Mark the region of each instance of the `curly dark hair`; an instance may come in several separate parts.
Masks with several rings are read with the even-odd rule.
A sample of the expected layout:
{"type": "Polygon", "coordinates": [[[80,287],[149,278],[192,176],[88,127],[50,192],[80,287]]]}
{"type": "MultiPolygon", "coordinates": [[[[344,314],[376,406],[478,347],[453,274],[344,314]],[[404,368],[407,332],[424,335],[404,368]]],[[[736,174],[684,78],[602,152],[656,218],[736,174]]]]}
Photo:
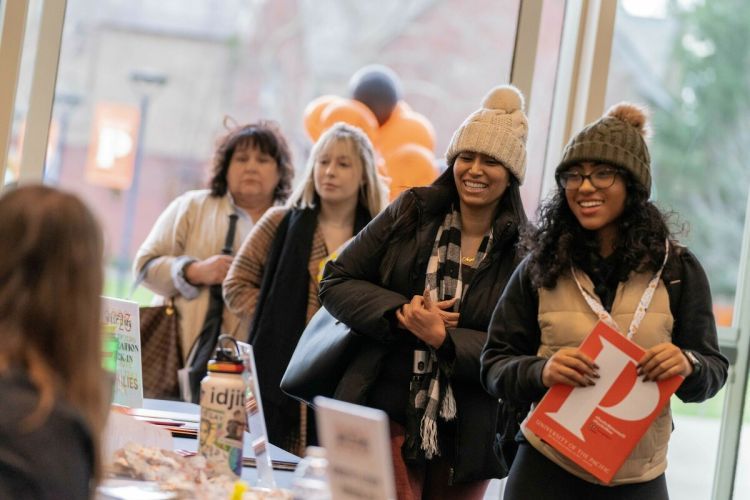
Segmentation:
{"type": "MultiPolygon", "coordinates": [[[[559,277],[567,273],[572,262],[577,268],[586,268],[600,248],[597,232],[583,228],[569,207],[563,189],[558,187],[556,192],[540,206],[538,226],[527,228],[521,239],[521,249],[530,255],[528,267],[533,285],[538,288],[554,288],[559,277]]],[[[618,220],[618,239],[615,243],[615,248],[621,259],[618,269],[618,281],[625,281],[631,271],[645,272],[649,270],[655,272],[661,267],[665,253],[665,239],[670,238],[670,254],[678,251],[674,243],[674,236],[668,225],[673,213],[665,214],[649,199],[649,193],[644,186],[637,182],[623,169],[617,173],[625,179],[627,193],[624,210],[618,220]]]]}
{"type": "Polygon", "coordinates": [[[239,148],[250,146],[257,146],[262,152],[271,156],[276,161],[279,175],[279,181],[273,193],[274,202],[284,203],[291,193],[294,170],[290,148],[277,123],[272,121],[262,120],[254,123],[235,127],[219,139],[213,161],[212,176],[210,182],[211,196],[220,197],[225,195],[228,189],[227,180],[227,174],[233,154],[239,148]]]}

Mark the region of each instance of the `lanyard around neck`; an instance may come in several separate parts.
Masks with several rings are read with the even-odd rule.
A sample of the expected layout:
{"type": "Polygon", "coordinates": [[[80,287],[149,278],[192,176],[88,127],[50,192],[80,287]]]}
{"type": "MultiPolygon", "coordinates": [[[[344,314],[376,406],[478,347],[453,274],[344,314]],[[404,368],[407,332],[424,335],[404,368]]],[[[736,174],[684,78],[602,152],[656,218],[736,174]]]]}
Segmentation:
{"type": "MultiPolygon", "coordinates": [[[[637,331],[643,318],[651,302],[669,255],[669,242],[667,238],[665,241],[665,255],[664,260],[661,266],[650,281],[640,300],[639,304],[628,329],[627,338],[631,340],[637,331]]],[[[581,284],[571,262],[571,273],[576,284],[584,299],[592,310],[598,317],[603,322],[617,331],[621,331],[619,327],[612,317],[610,313],[606,311],[601,302],[584,289],[581,284]]]]}

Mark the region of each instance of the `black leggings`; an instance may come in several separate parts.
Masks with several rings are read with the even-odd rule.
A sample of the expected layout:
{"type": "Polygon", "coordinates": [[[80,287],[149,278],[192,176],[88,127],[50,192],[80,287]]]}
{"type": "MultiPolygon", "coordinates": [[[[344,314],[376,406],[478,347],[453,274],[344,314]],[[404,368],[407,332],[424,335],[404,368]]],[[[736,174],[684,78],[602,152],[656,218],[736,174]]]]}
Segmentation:
{"type": "Polygon", "coordinates": [[[548,459],[529,444],[521,443],[508,477],[503,496],[503,500],[582,500],[668,500],[669,497],[664,474],[646,482],[613,486],[606,486],[590,483],[569,473],[548,459]]]}

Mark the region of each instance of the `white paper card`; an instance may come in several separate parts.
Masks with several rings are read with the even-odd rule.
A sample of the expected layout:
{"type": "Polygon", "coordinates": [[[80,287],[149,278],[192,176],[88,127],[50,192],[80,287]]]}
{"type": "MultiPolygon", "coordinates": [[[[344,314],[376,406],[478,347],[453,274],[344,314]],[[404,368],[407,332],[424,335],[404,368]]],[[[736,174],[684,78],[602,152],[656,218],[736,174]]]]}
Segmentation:
{"type": "Polygon", "coordinates": [[[140,338],[139,305],[135,302],[108,297],[102,297],[102,322],[106,325],[113,325],[115,334],[118,340],[118,345],[113,396],[113,403],[135,408],[143,408],[143,387],[140,338]]]}
{"type": "Polygon", "coordinates": [[[328,469],[333,500],[359,500],[363,499],[386,500],[396,499],[389,435],[388,416],[382,411],[317,396],[315,400],[318,433],[329,463],[328,469]]]}
{"type": "Polygon", "coordinates": [[[130,416],[115,411],[111,411],[104,430],[102,442],[103,454],[105,463],[111,463],[113,453],[132,441],[143,446],[170,450],[174,449],[173,439],[169,431],[156,425],[140,421],[130,416]]]}

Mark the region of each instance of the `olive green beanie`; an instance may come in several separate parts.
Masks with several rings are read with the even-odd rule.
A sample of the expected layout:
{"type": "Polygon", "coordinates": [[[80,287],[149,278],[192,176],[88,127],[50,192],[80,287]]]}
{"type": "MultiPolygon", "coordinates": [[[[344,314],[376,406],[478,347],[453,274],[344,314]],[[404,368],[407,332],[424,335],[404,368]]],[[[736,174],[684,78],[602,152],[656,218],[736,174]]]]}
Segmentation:
{"type": "Polygon", "coordinates": [[[601,118],[587,126],[569,141],[564,150],[562,159],[555,172],[559,173],[571,166],[583,162],[607,163],[622,168],[629,172],[633,178],[650,192],[651,186],[650,156],[645,139],[648,131],[646,125],[647,119],[646,110],[633,104],[623,102],[615,105],[601,118]]]}

